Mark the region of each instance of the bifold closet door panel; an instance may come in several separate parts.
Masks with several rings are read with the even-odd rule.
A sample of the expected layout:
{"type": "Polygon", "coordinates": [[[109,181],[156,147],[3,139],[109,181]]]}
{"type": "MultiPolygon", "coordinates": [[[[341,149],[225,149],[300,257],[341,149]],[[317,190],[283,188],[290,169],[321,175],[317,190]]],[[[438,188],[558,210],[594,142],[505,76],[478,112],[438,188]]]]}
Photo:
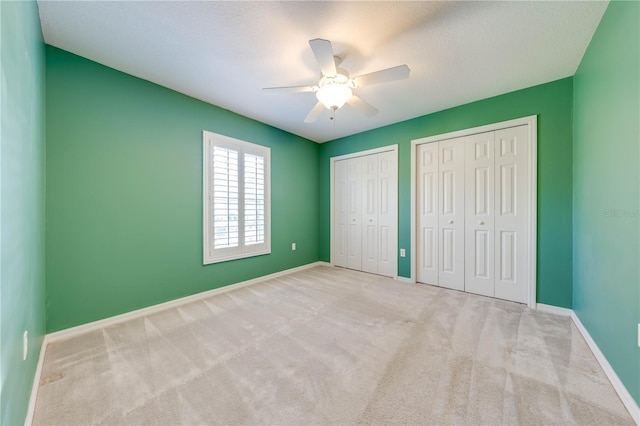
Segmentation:
{"type": "Polygon", "coordinates": [[[363,170],[362,207],[363,214],[362,221],[363,236],[362,247],[362,271],[373,273],[378,273],[378,253],[379,249],[378,245],[378,193],[379,189],[378,178],[378,155],[371,155],[360,158],[363,170]]]}
{"type": "Polygon", "coordinates": [[[362,198],[363,174],[362,169],[363,161],[361,157],[349,159],[347,162],[347,177],[348,183],[347,198],[348,210],[347,214],[348,218],[347,239],[347,267],[353,269],[362,270],[362,198]]]}
{"type": "Polygon", "coordinates": [[[348,247],[348,179],[347,160],[341,161],[336,161],[334,167],[334,223],[334,263],[336,266],[347,267],[348,247]]]}
{"type": "Polygon", "coordinates": [[[529,215],[529,152],[528,129],[527,125],[495,131],[495,190],[496,194],[495,203],[495,233],[496,237],[495,282],[495,297],[523,303],[527,303],[527,295],[529,274],[528,265],[528,224],[530,220],[529,215]]]}
{"type": "Polygon", "coordinates": [[[384,276],[395,277],[397,273],[397,215],[398,195],[397,176],[398,172],[397,159],[397,155],[395,151],[390,151],[377,154],[378,166],[378,267],[377,273],[384,276]]]}
{"type": "Polygon", "coordinates": [[[417,174],[417,188],[418,228],[416,257],[417,271],[417,282],[439,285],[438,277],[439,261],[438,246],[439,232],[438,221],[439,215],[438,178],[439,174],[438,169],[439,162],[438,158],[439,144],[435,143],[418,145],[417,174]]]}
{"type": "Polygon", "coordinates": [[[465,288],[466,292],[494,297],[494,266],[495,262],[494,225],[494,193],[495,189],[494,176],[494,132],[488,132],[467,137],[465,143],[465,288]]]}
{"type": "Polygon", "coordinates": [[[439,154],[439,208],[440,212],[438,220],[439,226],[439,285],[445,287],[458,290],[464,290],[464,266],[465,262],[464,255],[464,191],[465,175],[464,152],[464,138],[456,138],[438,142],[439,154]]]}
{"type": "Polygon", "coordinates": [[[395,277],[397,273],[397,209],[398,199],[397,176],[397,151],[391,150],[382,152],[344,159],[335,161],[333,171],[334,175],[333,208],[334,216],[333,225],[332,256],[335,265],[391,277],[395,277]]]}

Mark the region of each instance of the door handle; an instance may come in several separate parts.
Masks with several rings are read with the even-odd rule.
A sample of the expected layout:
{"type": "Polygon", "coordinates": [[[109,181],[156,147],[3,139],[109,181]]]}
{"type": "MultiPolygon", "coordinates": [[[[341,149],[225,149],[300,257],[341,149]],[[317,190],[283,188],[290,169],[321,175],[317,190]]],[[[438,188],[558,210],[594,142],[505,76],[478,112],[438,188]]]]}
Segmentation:
{"type": "Polygon", "coordinates": [[[485,222],[481,221],[477,224],[482,225],[484,225],[484,223],[485,222]]]}
{"type": "Polygon", "coordinates": [[[450,219],[449,224],[453,224],[454,222],[455,221],[451,220],[450,219]]]}

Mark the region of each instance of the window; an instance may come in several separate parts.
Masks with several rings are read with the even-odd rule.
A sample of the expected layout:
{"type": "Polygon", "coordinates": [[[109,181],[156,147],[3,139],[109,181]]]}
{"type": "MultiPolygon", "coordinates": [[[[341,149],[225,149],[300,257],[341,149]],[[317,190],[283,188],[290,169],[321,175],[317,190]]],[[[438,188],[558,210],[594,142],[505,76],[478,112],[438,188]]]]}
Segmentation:
{"type": "Polygon", "coordinates": [[[209,132],[203,131],[203,183],[204,227],[203,231],[204,249],[204,264],[212,263],[270,253],[270,152],[269,148],[209,132]]]}

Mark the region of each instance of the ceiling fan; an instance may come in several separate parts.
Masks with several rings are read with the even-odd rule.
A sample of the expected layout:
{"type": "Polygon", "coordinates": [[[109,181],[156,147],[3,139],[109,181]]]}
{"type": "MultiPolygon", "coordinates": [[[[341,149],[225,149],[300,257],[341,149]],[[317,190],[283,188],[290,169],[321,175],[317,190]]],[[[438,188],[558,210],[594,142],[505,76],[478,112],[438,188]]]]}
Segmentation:
{"type": "Polygon", "coordinates": [[[332,110],[332,120],[334,111],[342,107],[346,103],[368,117],[376,115],[379,111],[353,93],[354,89],[364,86],[409,78],[410,70],[406,64],[393,67],[351,78],[346,70],[339,68],[342,59],[334,55],[330,40],[314,39],[308,42],[320,67],[322,75],[317,85],[311,86],[297,86],[265,88],[262,90],[284,92],[315,92],[318,101],[304,121],[308,123],[315,122],[325,108],[332,110]]]}

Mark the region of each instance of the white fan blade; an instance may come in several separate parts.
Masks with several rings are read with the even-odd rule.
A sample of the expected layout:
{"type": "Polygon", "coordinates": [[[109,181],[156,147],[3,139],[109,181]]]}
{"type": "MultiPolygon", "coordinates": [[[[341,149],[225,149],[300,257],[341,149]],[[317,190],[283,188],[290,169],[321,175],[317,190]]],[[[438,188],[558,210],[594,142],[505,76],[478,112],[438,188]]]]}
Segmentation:
{"type": "Polygon", "coordinates": [[[406,64],[370,73],[355,77],[354,79],[358,87],[399,80],[408,78],[410,73],[409,67],[406,64]]]}
{"type": "Polygon", "coordinates": [[[316,91],[316,90],[315,86],[290,86],[286,87],[273,87],[265,88],[261,89],[264,91],[279,92],[312,92],[316,91]]]}
{"type": "Polygon", "coordinates": [[[349,105],[353,107],[366,116],[369,117],[375,116],[379,111],[374,107],[367,103],[357,96],[354,95],[345,102],[349,105]]]}
{"type": "Polygon", "coordinates": [[[335,61],[332,46],[330,41],[322,39],[314,39],[309,41],[309,43],[323,75],[335,76],[337,73],[335,61]]]}
{"type": "Polygon", "coordinates": [[[311,123],[316,121],[325,108],[325,107],[321,102],[317,102],[316,104],[307,116],[304,121],[306,123],[311,123]]]}

